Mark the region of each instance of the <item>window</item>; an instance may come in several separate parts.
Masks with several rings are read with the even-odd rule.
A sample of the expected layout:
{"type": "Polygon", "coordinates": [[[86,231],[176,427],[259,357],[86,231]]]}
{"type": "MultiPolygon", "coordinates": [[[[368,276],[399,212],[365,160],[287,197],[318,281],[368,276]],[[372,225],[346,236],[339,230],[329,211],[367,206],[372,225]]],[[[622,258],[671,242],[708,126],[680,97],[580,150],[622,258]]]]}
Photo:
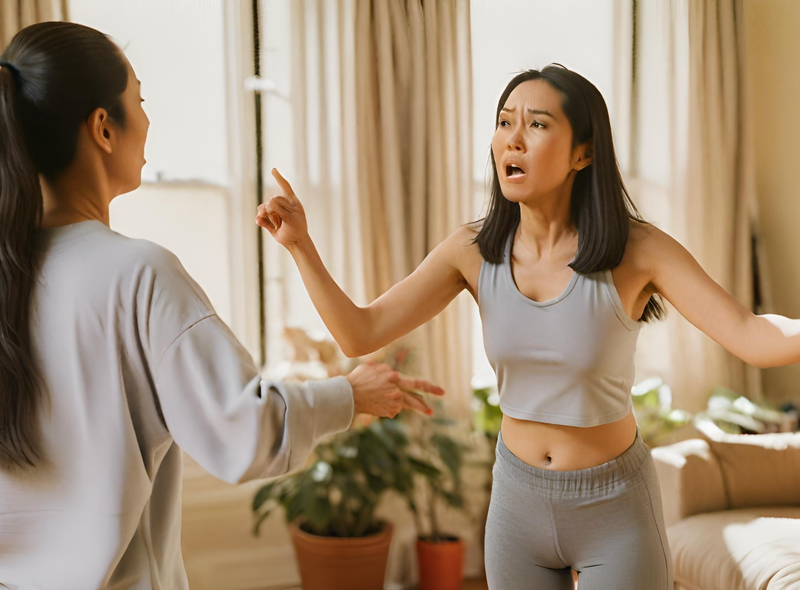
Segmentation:
{"type": "Polygon", "coordinates": [[[173,251],[206,292],[220,317],[229,324],[255,357],[259,357],[256,256],[254,218],[256,205],[249,166],[254,162],[251,112],[241,106],[246,103],[245,77],[253,72],[246,65],[252,61],[252,41],[240,29],[248,33],[249,6],[241,13],[238,3],[210,0],[198,3],[190,0],[119,2],[100,0],[69,0],[69,19],[97,29],[111,36],[125,52],[142,83],[145,110],[151,121],[141,188],[114,200],[111,207],[111,228],[128,236],[149,239],[173,251]],[[242,49],[238,42],[244,43],[250,53],[242,49]]]}

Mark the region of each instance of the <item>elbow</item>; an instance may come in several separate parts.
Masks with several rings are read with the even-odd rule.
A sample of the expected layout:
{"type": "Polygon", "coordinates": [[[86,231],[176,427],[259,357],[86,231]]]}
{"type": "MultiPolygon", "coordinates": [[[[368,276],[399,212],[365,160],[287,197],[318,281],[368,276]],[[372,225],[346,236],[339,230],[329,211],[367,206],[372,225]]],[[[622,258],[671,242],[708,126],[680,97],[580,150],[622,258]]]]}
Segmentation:
{"type": "Polygon", "coordinates": [[[340,347],[344,355],[351,359],[361,357],[369,354],[375,351],[380,347],[376,345],[375,339],[365,334],[358,336],[349,338],[340,342],[340,347]]]}
{"type": "Polygon", "coordinates": [[[746,357],[742,358],[745,362],[759,369],[765,369],[782,366],[781,362],[773,358],[771,358],[761,355],[762,356],[746,357]]]}
{"type": "Polygon", "coordinates": [[[354,359],[363,356],[360,352],[358,348],[354,348],[342,346],[342,351],[345,356],[350,359],[354,359]]]}
{"type": "Polygon", "coordinates": [[[347,357],[351,359],[358,358],[366,355],[374,351],[369,349],[371,348],[361,343],[356,343],[350,343],[342,344],[341,347],[343,354],[347,357]]]}
{"type": "Polygon", "coordinates": [[[373,338],[361,338],[363,339],[343,343],[340,345],[343,353],[350,359],[362,357],[370,354],[380,349],[382,345],[388,344],[388,342],[381,342],[373,338]]]}
{"type": "Polygon", "coordinates": [[[782,363],[778,362],[771,361],[768,359],[760,358],[756,359],[749,363],[753,366],[759,369],[767,369],[782,366],[782,363]]]}
{"type": "Polygon", "coordinates": [[[748,364],[759,369],[766,369],[776,365],[774,361],[766,351],[760,350],[741,350],[737,351],[731,350],[730,352],[736,357],[748,364]]]}

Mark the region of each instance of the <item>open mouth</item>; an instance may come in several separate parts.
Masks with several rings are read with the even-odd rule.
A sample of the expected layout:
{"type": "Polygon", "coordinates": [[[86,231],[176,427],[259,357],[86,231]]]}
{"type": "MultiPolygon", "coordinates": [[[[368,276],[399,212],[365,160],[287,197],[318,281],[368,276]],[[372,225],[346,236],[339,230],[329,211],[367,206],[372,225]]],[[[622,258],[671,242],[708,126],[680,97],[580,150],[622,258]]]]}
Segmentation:
{"type": "Polygon", "coordinates": [[[525,172],[519,166],[512,164],[508,164],[505,169],[507,179],[521,179],[525,177],[525,172]]]}

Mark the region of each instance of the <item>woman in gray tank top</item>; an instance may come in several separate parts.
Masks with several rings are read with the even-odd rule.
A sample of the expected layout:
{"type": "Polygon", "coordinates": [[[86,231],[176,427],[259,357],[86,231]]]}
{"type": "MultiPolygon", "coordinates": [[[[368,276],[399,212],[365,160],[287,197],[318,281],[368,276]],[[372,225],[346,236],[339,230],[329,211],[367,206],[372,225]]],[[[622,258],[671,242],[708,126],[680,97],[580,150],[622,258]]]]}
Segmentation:
{"type": "Polygon", "coordinates": [[[626,191],[616,162],[607,107],[599,91],[585,78],[558,65],[517,74],[504,91],[497,108],[492,146],[492,194],[486,218],[457,230],[433,250],[413,273],[366,307],[357,307],[329,276],[308,234],[304,210],[288,182],[272,171],[284,193],[259,208],[256,221],[292,253],[312,300],[327,327],[348,356],[365,355],[408,333],[441,312],[463,289],[468,289],[479,304],[487,354],[497,374],[503,418],[486,533],[486,576],[491,590],[571,589],[571,569],[580,573],[581,590],[603,589],[672,590],[672,562],[664,525],[660,493],[649,449],[642,441],[631,408],[630,391],[634,374],[633,357],[641,325],[664,317],[663,296],[689,321],[740,359],[762,368],[800,362],[800,322],[775,315],[755,315],[717,285],[677,241],[642,219],[626,191]]]}

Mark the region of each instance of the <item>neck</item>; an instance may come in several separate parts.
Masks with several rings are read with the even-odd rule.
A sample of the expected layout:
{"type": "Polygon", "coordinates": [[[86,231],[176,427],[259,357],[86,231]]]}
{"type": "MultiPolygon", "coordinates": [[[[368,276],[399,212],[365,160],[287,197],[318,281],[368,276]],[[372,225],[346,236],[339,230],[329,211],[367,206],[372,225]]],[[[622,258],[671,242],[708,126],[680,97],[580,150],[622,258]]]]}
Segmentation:
{"type": "Polygon", "coordinates": [[[55,227],[92,220],[97,220],[109,226],[109,206],[111,199],[111,192],[104,174],[100,174],[99,171],[83,168],[73,167],[53,181],[40,177],[43,199],[43,215],[41,228],[55,227]]]}
{"type": "Polygon", "coordinates": [[[520,224],[518,230],[519,236],[526,248],[539,257],[543,257],[567,247],[574,250],[577,237],[577,230],[571,219],[570,212],[572,181],[571,176],[569,181],[565,183],[555,191],[545,196],[537,198],[535,202],[521,202],[520,207],[520,224]]]}

